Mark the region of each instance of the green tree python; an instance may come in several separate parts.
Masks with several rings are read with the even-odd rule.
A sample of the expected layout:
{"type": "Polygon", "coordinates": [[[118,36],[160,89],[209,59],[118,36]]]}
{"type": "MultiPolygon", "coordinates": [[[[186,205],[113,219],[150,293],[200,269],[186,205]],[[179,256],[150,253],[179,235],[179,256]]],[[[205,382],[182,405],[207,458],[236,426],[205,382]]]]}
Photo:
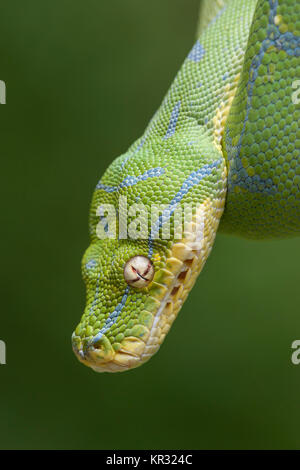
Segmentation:
{"type": "Polygon", "coordinates": [[[300,0],[203,0],[201,4],[197,38],[161,105],[141,137],[122,155],[113,161],[97,185],[92,200],[89,223],[91,243],[83,257],[82,270],[87,289],[86,309],[72,337],[73,350],[80,361],[98,372],[117,372],[137,367],[147,361],[159,348],[201,271],[211,250],[217,231],[255,239],[280,238],[298,235],[300,230],[300,134],[299,129],[300,27],[300,0]]]}

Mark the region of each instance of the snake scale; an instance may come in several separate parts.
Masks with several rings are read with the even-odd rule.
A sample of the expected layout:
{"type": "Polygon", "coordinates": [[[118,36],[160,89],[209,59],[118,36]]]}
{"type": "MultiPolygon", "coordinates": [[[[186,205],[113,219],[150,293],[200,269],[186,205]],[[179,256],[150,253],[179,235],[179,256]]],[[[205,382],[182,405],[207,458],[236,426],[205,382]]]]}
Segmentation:
{"type": "Polygon", "coordinates": [[[114,372],[127,370],[145,363],[159,348],[201,271],[212,248],[217,231],[255,239],[278,238],[300,235],[300,162],[299,101],[296,97],[295,83],[300,76],[300,4],[298,0],[202,0],[197,38],[161,105],[141,137],[122,155],[113,161],[97,185],[92,200],[89,223],[91,243],[83,257],[82,270],[87,289],[86,308],[72,338],[73,350],[80,361],[98,372],[114,372]],[[182,221],[185,207],[192,207],[181,231],[175,221],[182,221]],[[162,236],[162,229],[169,225],[169,236],[162,236]],[[152,216],[152,205],[163,208],[152,216]],[[111,207],[116,209],[116,219],[108,212],[111,207]]]}

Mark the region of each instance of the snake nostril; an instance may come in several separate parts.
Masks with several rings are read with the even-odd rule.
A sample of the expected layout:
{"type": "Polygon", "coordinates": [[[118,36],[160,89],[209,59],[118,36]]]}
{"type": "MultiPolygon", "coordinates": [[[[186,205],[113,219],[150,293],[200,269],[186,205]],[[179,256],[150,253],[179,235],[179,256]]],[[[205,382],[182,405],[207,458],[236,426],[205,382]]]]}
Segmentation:
{"type": "Polygon", "coordinates": [[[93,350],[94,350],[98,351],[102,349],[102,346],[100,341],[99,341],[93,344],[93,350]]]}

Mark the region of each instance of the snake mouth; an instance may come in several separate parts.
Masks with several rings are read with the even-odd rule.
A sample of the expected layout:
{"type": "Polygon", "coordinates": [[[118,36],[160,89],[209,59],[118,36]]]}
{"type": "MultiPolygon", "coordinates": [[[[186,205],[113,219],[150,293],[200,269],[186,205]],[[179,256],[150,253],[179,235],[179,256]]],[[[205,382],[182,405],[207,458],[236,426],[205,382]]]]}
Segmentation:
{"type": "Polygon", "coordinates": [[[140,351],[144,349],[145,343],[138,338],[132,337],[127,338],[124,345],[117,351],[115,351],[107,337],[104,334],[103,337],[95,344],[84,349],[82,345],[76,341],[76,339],[73,335],[73,351],[80,362],[98,372],[120,372],[137,367],[142,364],[141,359],[141,354],[138,354],[138,350],[140,351]]]}

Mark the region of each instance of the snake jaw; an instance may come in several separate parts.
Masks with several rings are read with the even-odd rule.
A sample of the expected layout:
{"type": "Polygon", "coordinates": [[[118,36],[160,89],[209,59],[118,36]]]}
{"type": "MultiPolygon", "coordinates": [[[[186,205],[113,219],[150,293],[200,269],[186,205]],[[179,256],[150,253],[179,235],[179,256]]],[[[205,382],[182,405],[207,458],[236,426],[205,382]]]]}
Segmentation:
{"type": "Polygon", "coordinates": [[[134,337],[128,337],[123,343],[121,348],[115,351],[110,342],[104,335],[96,346],[91,346],[84,350],[82,346],[77,347],[74,341],[74,335],[73,338],[73,350],[79,361],[97,372],[119,372],[134,368],[140,365],[141,352],[144,348],[145,344],[141,339],[134,337]]]}

